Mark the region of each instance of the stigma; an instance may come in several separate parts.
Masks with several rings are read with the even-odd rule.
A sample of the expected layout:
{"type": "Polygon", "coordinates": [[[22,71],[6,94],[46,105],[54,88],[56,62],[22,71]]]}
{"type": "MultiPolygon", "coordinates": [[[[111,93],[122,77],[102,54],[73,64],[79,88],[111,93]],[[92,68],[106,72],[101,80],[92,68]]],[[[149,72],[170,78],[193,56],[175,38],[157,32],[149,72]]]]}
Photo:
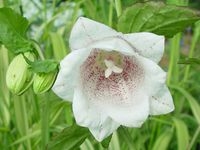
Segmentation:
{"type": "Polygon", "coordinates": [[[105,65],[107,68],[105,70],[105,77],[108,78],[109,78],[109,76],[113,73],[111,72],[118,73],[122,73],[123,69],[116,66],[112,60],[109,60],[105,59],[104,61],[105,65]]]}

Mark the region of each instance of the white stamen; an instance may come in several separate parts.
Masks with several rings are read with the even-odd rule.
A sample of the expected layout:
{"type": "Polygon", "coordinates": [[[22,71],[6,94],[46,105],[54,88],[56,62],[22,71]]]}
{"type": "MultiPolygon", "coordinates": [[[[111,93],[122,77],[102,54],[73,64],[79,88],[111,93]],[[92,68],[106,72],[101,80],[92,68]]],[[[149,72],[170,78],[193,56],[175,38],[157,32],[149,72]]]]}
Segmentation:
{"type": "Polygon", "coordinates": [[[107,68],[105,71],[105,77],[108,78],[112,73],[112,72],[116,73],[120,73],[124,70],[123,69],[116,66],[115,66],[113,61],[109,60],[107,60],[105,59],[104,61],[107,68]]]}
{"type": "Polygon", "coordinates": [[[105,77],[107,78],[112,74],[112,70],[109,68],[108,67],[105,71],[105,77]]]}
{"type": "Polygon", "coordinates": [[[105,59],[104,61],[107,68],[109,68],[113,66],[114,66],[114,65],[113,61],[109,60],[107,60],[105,59]]]}

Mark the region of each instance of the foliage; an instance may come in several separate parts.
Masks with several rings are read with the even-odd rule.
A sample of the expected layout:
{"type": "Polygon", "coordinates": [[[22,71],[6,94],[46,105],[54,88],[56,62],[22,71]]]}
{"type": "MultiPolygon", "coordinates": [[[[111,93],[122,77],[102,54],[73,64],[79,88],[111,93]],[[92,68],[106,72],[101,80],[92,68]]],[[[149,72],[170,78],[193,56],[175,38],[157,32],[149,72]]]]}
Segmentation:
{"type": "Polygon", "coordinates": [[[200,19],[200,15],[199,12],[188,9],[183,7],[179,7],[172,5],[166,5],[162,3],[150,2],[146,2],[148,3],[138,3],[126,9],[123,13],[119,19],[118,26],[119,31],[125,32],[128,33],[136,32],[140,32],[144,31],[151,32],[161,35],[164,35],[169,38],[174,36],[177,33],[183,31],[187,26],[191,25],[195,22],[200,19]]]}
{"type": "Polygon", "coordinates": [[[87,137],[89,133],[89,131],[85,128],[80,127],[76,125],[74,125],[74,126],[66,128],[56,137],[47,145],[47,149],[52,150],[59,150],[63,149],[68,150],[72,150],[78,148],[84,141],[87,137]]]}
{"type": "Polygon", "coordinates": [[[31,45],[31,43],[27,40],[26,35],[26,31],[28,27],[28,20],[17,13],[15,13],[12,9],[4,7],[5,8],[0,8],[0,22],[1,26],[0,31],[0,41],[11,51],[16,54],[32,50],[31,45]]]}

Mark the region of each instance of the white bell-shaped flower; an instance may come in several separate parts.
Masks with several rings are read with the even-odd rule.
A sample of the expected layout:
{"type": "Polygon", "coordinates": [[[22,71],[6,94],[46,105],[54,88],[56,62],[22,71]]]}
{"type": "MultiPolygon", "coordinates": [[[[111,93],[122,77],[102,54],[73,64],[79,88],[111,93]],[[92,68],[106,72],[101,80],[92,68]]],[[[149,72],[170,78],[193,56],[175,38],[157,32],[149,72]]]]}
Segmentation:
{"type": "Polygon", "coordinates": [[[140,127],[149,115],[154,115],[165,114],[173,111],[174,107],[171,95],[165,84],[166,74],[157,64],[160,60],[163,54],[164,48],[164,37],[145,32],[128,34],[124,34],[117,32],[109,27],[89,19],[81,17],[77,21],[72,29],[69,41],[70,43],[71,53],[64,58],[60,64],[60,70],[52,90],[60,97],[65,100],[72,101],[73,111],[76,122],[80,125],[88,128],[96,139],[100,142],[111,134],[121,125],[129,127],[140,127]]]}

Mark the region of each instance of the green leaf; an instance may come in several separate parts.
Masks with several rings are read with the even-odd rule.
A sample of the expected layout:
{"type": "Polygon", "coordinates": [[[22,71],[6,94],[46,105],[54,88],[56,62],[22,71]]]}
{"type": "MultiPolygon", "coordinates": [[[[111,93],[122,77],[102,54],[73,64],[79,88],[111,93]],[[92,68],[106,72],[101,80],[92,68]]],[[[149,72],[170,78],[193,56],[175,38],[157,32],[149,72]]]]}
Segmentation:
{"type": "Polygon", "coordinates": [[[39,61],[33,62],[31,65],[31,69],[34,71],[32,72],[39,73],[48,73],[54,71],[58,68],[58,63],[53,60],[45,60],[43,61],[39,61]]]}
{"type": "Polygon", "coordinates": [[[152,150],[156,150],[160,149],[163,150],[167,150],[168,147],[170,143],[170,141],[172,137],[172,135],[173,135],[171,130],[166,130],[163,132],[162,133],[156,140],[152,150]]]}
{"type": "Polygon", "coordinates": [[[196,119],[199,125],[200,125],[200,105],[199,105],[197,100],[189,93],[184,89],[182,87],[174,85],[170,85],[171,88],[175,89],[181,93],[188,101],[190,105],[192,111],[194,115],[194,116],[196,119]]]}
{"type": "Polygon", "coordinates": [[[56,61],[47,59],[45,60],[41,60],[35,61],[33,62],[29,60],[24,56],[24,57],[26,61],[30,66],[30,68],[33,72],[38,73],[49,73],[57,70],[58,68],[58,63],[56,61]]]}
{"type": "Polygon", "coordinates": [[[112,150],[121,150],[120,146],[121,147],[120,145],[121,143],[120,144],[121,140],[120,142],[119,137],[117,133],[118,132],[114,132],[112,135],[112,137],[111,141],[109,145],[109,148],[107,149],[112,150]]]}
{"type": "Polygon", "coordinates": [[[177,118],[173,118],[174,124],[175,122],[176,132],[178,143],[178,150],[186,150],[188,148],[189,144],[189,135],[187,125],[181,120],[177,118]]]}
{"type": "Polygon", "coordinates": [[[54,56],[56,60],[60,60],[64,58],[65,55],[66,57],[67,52],[66,45],[65,47],[65,42],[61,35],[58,33],[52,33],[54,32],[50,33],[50,37],[52,44],[53,48],[54,56]]]}
{"type": "Polygon", "coordinates": [[[131,7],[129,7],[124,11],[119,19],[118,24],[118,30],[125,33],[136,32],[140,32],[145,31],[155,33],[160,35],[164,35],[167,37],[171,37],[177,33],[180,32],[188,26],[200,19],[200,17],[199,12],[184,7],[180,7],[172,5],[165,5],[164,3],[158,2],[149,2],[145,3],[138,3],[134,5],[131,7]]]}
{"type": "Polygon", "coordinates": [[[101,142],[101,144],[104,148],[108,148],[112,137],[112,135],[111,135],[105,139],[101,142]]]}
{"type": "Polygon", "coordinates": [[[73,125],[73,126],[65,128],[65,129],[51,141],[48,143],[47,148],[49,150],[73,150],[79,147],[84,141],[88,136],[89,134],[89,132],[87,128],[85,128],[75,125],[73,125]]]}
{"type": "Polygon", "coordinates": [[[120,126],[117,131],[120,138],[121,137],[127,145],[129,149],[135,149],[135,146],[133,141],[134,141],[132,137],[127,129],[128,128],[126,128],[122,126],[120,126]]]}
{"type": "MultiPolygon", "coordinates": [[[[95,147],[95,145],[88,139],[87,139],[81,144],[80,149],[81,150],[96,150],[95,147]]],[[[79,149],[78,148],[78,150],[79,150],[79,149]]],[[[102,149],[101,148],[101,150],[102,150],[102,149]]]]}
{"type": "Polygon", "coordinates": [[[200,59],[196,58],[188,58],[186,59],[182,59],[177,62],[180,64],[200,64],[200,59]]]}
{"type": "Polygon", "coordinates": [[[3,7],[5,8],[0,8],[0,42],[2,42],[8,49],[9,50],[16,54],[23,52],[31,51],[32,49],[31,43],[26,37],[26,31],[29,25],[27,19],[26,19],[15,12],[10,8],[3,7]]]}

